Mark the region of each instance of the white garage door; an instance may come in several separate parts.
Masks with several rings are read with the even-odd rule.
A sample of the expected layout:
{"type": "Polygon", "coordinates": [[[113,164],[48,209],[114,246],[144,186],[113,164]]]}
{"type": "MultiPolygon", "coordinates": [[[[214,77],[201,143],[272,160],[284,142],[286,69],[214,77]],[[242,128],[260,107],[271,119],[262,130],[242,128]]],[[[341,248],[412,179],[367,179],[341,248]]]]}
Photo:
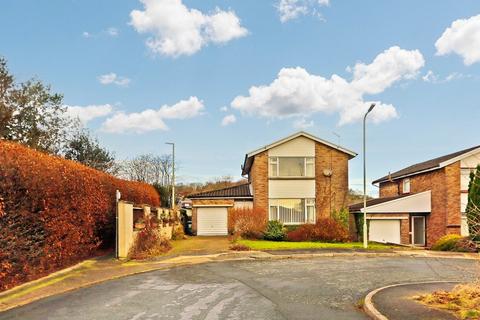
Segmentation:
{"type": "Polygon", "coordinates": [[[369,240],[372,241],[384,243],[391,243],[400,244],[400,220],[369,220],[369,240]]]}
{"type": "Polygon", "coordinates": [[[203,207],[201,208],[197,208],[197,235],[202,236],[228,235],[227,224],[227,207],[203,207]]]}

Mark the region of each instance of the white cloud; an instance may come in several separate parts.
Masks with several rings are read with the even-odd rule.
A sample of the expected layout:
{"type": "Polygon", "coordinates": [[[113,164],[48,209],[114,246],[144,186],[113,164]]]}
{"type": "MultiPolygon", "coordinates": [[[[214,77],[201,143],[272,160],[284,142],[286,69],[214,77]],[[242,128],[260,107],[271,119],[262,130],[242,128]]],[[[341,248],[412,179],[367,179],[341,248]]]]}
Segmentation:
{"type": "Polygon", "coordinates": [[[480,62],[480,14],[466,19],[459,19],[454,21],[449,28],[446,29],[440,38],[436,41],[435,46],[437,50],[436,55],[446,55],[451,53],[455,53],[461,56],[465,65],[470,65],[477,62],[480,62]]]}
{"type": "Polygon", "coordinates": [[[329,0],[279,0],[276,6],[278,12],[282,23],[286,22],[290,20],[295,19],[302,15],[306,15],[311,14],[321,17],[321,15],[318,10],[322,6],[329,6],[329,0]]]}
{"type": "Polygon", "coordinates": [[[119,32],[117,28],[111,27],[107,29],[106,32],[109,36],[116,37],[119,35],[119,32]]]}
{"type": "Polygon", "coordinates": [[[339,125],[359,121],[372,102],[376,102],[377,106],[370,117],[375,123],[397,117],[397,112],[393,105],[382,103],[378,101],[365,101],[363,97],[366,94],[378,94],[402,79],[413,79],[425,63],[422,54],[417,50],[408,51],[395,46],[386,50],[377,56],[371,64],[358,63],[352,68],[353,79],[349,81],[335,74],[328,79],[321,76],[311,74],[301,67],[281,69],[276,79],[268,85],[250,87],[248,96],[237,96],[231,103],[231,107],[240,111],[244,114],[263,117],[271,119],[293,117],[304,117],[319,112],[330,114],[337,112],[340,116],[339,125]]]}
{"type": "Polygon", "coordinates": [[[147,39],[146,44],[153,52],[168,56],[192,55],[198,51],[204,46],[210,43],[220,44],[228,42],[231,40],[245,36],[249,32],[245,28],[241,26],[240,20],[233,11],[224,11],[217,8],[209,14],[205,14],[198,10],[189,8],[184,5],[181,0],[140,0],[144,6],[144,11],[138,10],[134,10],[130,13],[131,19],[130,24],[140,33],[149,33],[153,36],[147,39]]]}
{"type": "Polygon", "coordinates": [[[67,115],[73,118],[77,118],[84,124],[96,118],[105,117],[113,112],[113,106],[109,104],[105,104],[103,105],[99,105],[77,106],[72,106],[66,105],[67,111],[67,115]]]}
{"type": "Polygon", "coordinates": [[[92,35],[88,32],[84,31],[82,34],[83,37],[86,38],[90,38],[92,35]]]}
{"type": "Polygon", "coordinates": [[[423,81],[435,84],[451,82],[452,81],[458,80],[466,78],[471,78],[472,76],[473,75],[458,73],[460,72],[453,72],[449,74],[445,77],[443,78],[438,75],[431,70],[429,70],[422,78],[423,81]]]}
{"type": "Polygon", "coordinates": [[[131,81],[130,79],[125,77],[119,76],[115,73],[112,72],[107,74],[101,75],[98,77],[98,81],[102,84],[106,85],[113,84],[124,87],[128,86],[131,81]]]}
{"type": "Polygon", "coordinates": [[[228,111],[228,107],[226,106],[224,106],[220,108],[220,111],[223,112],[227,112],[228,111]]]}
{"type": "Polygon", "coordinates": [[[102,129],[107,132],[116,133],[132,132],[139,133],[156,130],[168,130],[168,127],[163,120],[170,119],[183,119],[192,118],[201,115],[204,108],[203,102],[196,97],[191,97],[187,100],[182,100],[172,106],[166,105],[161,106],[159,109],[147,109],[140,112],[128,113],[120,112],[107,119],[102,125],[102,129]]]}
{"type": "Polygon", "coordinates": [[[237,119],[236,119],[235,115],[231,114],[226,116],[222,119],[221,125],[223,126],[227,126],[236,122],[237,119]]]}
{"type": "Polygon", "coordinates": [[[293,123],[293,127],[296,129],[303,130],[314,126],[314,121],[312,120],[308,121],[304,118],[298,118],[300,119],[296,119],[293,123]]]}

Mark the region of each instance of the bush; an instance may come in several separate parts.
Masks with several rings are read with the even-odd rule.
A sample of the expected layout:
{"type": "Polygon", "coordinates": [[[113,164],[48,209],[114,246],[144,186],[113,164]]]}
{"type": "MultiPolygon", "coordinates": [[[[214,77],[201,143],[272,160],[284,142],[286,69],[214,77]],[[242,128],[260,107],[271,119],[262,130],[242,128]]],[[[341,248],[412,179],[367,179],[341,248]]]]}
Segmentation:
{"type": "Polygon", "coordinates": [[[229,212],[228,219],[229,233],[237,237],[241,237],[247,239],[262,239],[266,224],[266,214],[265,210],[258,208],[232,208],[229,212]]]}
{"type": "Polygon", "coordinates": [[[454,234],[450,234],[445,236],[441,238],[433,245],[431,249],[437,251],[443,251],[464,252],[477,252],[478,250],[477,244],[469,238],[454,234]]]}
{"type": "Polygon", "coordinates": [[[99,248],[113,248],[115,236],[115,189],[121,190],[123,199],[137,203],[143,203],[156,206],[160,205],[158,193],[150,185],[122,180],[72,161],[42,153],[17,144],[0,140],[0,200],[2,209],[0,219],[0,291],[4,290],[26,281],[34,279],[94,255],[99,248]]]}
{"type": "Polygon", "coordinates": [[[130,259],[134,259],[139,260],[146,259],[157,256],[163,253],[167,252],[171,249],[171,245],[169,241],[165,238],[160,235],[157,228],[152,223],[152,219],[146,219],[145,224],[145,228],[139,231],[133,244],[130,250],[128,255],[130,259]]]}
{"type": "Polygon", "coordinates": [[[185,238],[185,234],[183,225],[181,224],[177,224],[173,226],[172,235],[172,240],[181,240],[185,238]]]}
{"type": "Polygon", "coordinates": [[[264,234],[264,238],[265,240],[278,241],[282,241],[286,239],[286,229],[280,221],[269,221],[267,224],[264,234]]]}
{"type": "Polygon", "coordinates": [[[247,246],[242,244],[235,243],[230,246],[230,250],[237,251],[249,251],[251,250],[250,247],[247,246]]]}
{"type": "Polygon", "coordinates": [[[336,242],[345,242],[350,240],[349,235],[348,229],[336,220],[332,218],[322,218],[317,220],[316,224],[306,224],[302,225],[295,230],[288,233],[287,238],[290,241],[313,241],[336,242]]]}
{"type": "Polygon", "coordinates": [[[334,210],[332,214],[333,219],[338,222],[346,228],[350,227],[349,226],[349,213],[348,209],[343,208],[338,211],[334,210]]]}

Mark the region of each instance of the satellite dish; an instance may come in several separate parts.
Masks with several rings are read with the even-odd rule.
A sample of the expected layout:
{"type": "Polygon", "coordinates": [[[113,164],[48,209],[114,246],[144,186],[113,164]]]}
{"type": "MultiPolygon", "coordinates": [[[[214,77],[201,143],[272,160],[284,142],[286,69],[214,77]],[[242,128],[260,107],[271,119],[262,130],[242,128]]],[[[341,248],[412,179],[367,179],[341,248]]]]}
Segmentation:
{"type": "Polygon", "coordinates": [[[331,177],[333,172],[332,171],[331,169],[324,169],[323,171],[323,175],[327,177],[331,177]]]}

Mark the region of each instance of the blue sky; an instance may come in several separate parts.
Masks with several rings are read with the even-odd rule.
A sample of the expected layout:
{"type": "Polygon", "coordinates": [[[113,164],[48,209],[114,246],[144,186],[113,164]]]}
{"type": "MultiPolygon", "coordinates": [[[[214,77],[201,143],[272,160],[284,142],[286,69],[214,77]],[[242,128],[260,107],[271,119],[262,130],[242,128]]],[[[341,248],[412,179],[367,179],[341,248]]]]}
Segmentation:
{"type": "MultiPolygon", "coordinates": [[[[83,0],[3,0],[0,12],[0,54],[8,59],[11,70],[20,81],[35,76],[52,85],[53,90],[64,94],[64,102],[85,119],[90,119],[86,124],[105,146],[122,159],[145,153],[163,154],[170,151],[165,141],[176,141],[180,169],[179,174],[183,181],[200,181],[222,175],[240,176],[240,169],[245,153],[303,128],[314,135],[336,142],[339,133],[341,145],[361,153],[362,130],[358,116],[372,100],[380,104],[368,126],[369,158],[369,180],[374,179],[413,163],[480,144],[476,131],[480,114],[480,17],[480,1],[428,1],[244,0],[240,1],[202,0],[89,1],[83,0]],[[236,121],[222,127],[222,120],[227,116],[236,121]],[[249,93],[250,87],[257,87],[257,92],[249,93]]],[[[350,183],[352,188],[361,189],[361,155],[350,162],[350,183]]],[[[376,194],[375,186],[369,192],[376,194]]]]}

